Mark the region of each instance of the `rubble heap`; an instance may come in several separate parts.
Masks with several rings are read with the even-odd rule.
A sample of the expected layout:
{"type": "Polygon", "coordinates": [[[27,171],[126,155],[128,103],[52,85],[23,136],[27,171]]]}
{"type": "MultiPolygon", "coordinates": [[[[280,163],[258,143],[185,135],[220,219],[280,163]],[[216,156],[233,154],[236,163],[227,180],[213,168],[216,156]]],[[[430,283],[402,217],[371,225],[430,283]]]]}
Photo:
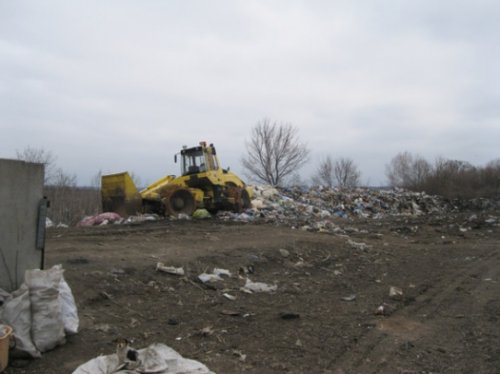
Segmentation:
{"type": "MultiPolygon", "coordinates": [[[[228,211],[219,211],[215,217],[224,221],[249,222],[264,222],[285,225],[306,230],[336,232],[339,228],[334,222],[339,222],[338,218],[349,219],[357,218],[378,219],[388,216],[415,216],[431,214],[442,214],[470,209],[471,210],[492,211],[500,210],[500,201],[490,199],[458,200],[451,201],[439,196],[429,195],[424,192],[413,192],[400,189],[386,189],[358,188],[350,190],[344,190],[337,188],[314,187],[309,189],[301,188],[277,188],[269,186],[253,186],[253,194],[252,207],[241,213],[236,213],[228,211]]],[[[79,226],[88,226],[112,223],[127,224],[161,219],[158,215],[146,214],[128,217],[124,219],[115,213],[105,212],[97,216],[87,217],[79,223],[79,226]]],[[[170,219],[201,219],[213,217],[206,209],[199,209],[191,216],[182,213],[170,219]]]]}
{"type": "Polygon", "coordinates": [[[218,212],[218,218],[225,220],[244,221],[263,221],[289,225],[315,231],[330,231],[336,227],[331,220],[335,217],[346,218],[356,218],[356,217],[377,219],[389,215],[402,215],[413,216],[425,214],[442,213],[450,211],[454,209],[453,205],[438,196],[432,196],[423,192],[419,193],[400,190],[381,190],[362,188],[347,191],[334,188],[323,188],[319,187],[308,189],[295,188],[289,189],[279,189],[268,186],[255,186],[251,208],[242,213],[218,212]]]}

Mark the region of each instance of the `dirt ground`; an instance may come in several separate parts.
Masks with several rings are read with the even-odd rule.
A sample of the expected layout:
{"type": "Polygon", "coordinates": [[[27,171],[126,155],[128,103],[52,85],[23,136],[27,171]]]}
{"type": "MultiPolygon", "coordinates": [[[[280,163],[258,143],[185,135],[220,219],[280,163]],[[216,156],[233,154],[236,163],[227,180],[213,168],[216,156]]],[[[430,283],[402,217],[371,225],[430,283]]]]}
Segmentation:
{"type": "Polygon", "coordinates": [[[113,339],[122,336],[132,340],[134,348],[142,348],[154,342],[166,343],[185,357],[201,361],[216,373],[499,373],[500,367],[500,226],[486,222],[488,215],[475,212],[478,218],[469,220],[473,212],[458,215],[390,218],[379,220],[337,220],[346,234],[313,233],[265,224],[222,223],[212,219],[203,221],[166,221],[137,224],[49,230],[46,247],[46,266],[61,263],[78,305],[81,322],[80,333],[68,338],[67,343],[33,361],[14,360],[5,373],[70,373],[81,364],[99,355],[114,353],[113,339]],[[207,287],[197,280],[198,274],[212,271],[214,267],[231,270],[231,277],[207,287]],[[247,278],[277,286],[277,292],[248,294],[240,290],[247,278]],[[158,261],[185,268],[185,276],[171,275],[154,270],[158,261]],[[389,297],[390,287],[401,288],[402,295],[389,297]],[[234,296],[235,300],[226,299],[224,293],[234,296]]]}

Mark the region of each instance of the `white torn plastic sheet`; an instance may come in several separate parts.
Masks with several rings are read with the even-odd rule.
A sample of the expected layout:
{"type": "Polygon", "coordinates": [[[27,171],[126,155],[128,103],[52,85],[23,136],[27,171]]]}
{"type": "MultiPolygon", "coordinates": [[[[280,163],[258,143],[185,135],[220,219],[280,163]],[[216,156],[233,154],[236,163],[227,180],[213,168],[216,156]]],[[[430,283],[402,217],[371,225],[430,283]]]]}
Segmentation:
{"type": "Polygon", "coordinates": [[[220,268],[214,268],[213,270],[213,274],[215,274],[221,277],[227,276],[225,277],[231,277],[232,274],[231,273],[229,270],[220,268]]]}
{"type": "Polygon", "coordinates": [[[175,275],[179,275],[181,276],[185,275],[185,272],[183,268],[181,267],[175,268],[177,267],[171,266],[167,266],[162,263],[163,262],[158,262],[156,266],[156,270],[159,271],[175,275]]]}
{"type": "Polygon", "coordinates": [[[198,278],[201,282],[206,283],[221,281],[226,277],[231,277],[232,273],[228,270],[219,268],[214,268],[212,273],[203,273],[198,276],[198,278]]]}
{"type": "Polygon", "coordinates": [[[199,275],[198,278],[202,283],[209,283],[213,282],[222,281],[223,279],[223,278],[216,274],[203,273],[199,275]]]}
{"type": "Polygon", "coordinates": [[[116,354],[104,356],[100,356],[83,364],[76,369],[72,374],[100,374],[127,373],[131,374],[136,373],[175,374],[215,374],[203,364],[194,360],[184,358],[172,348],[160,343],[155,343],[145,348],[138,350],[138,358],[137,363],[120,363],[116,354]]]}
{"type": "Polygon", "coordinates": [[[262,282],[253,282],[248,278],[247,277],[245,285],[240,289],[244,292],[248,292],[250,293],[257,292],[255,293],[262,292],[272,292],[276,291],[278,287],[275,283],[275,285],[270,285],[266,283],[262,282]]]}

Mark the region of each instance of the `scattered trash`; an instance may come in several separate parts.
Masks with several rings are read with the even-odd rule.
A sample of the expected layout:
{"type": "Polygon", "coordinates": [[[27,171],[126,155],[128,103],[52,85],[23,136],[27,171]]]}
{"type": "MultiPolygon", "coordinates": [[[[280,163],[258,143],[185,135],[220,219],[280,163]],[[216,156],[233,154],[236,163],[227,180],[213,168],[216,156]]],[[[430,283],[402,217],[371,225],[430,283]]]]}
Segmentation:
{"type": "Polygon", "coordinates": [[[276,284],[271,286],[265,283],[261,282],[253,282],[248,278],[246,278],[246,282],[244,286],[240,289],[244,292],[251,293],[257,292],[256,293],[262,292],[263,293],[268,292],[272,292],[276,291],[278,287],[276,284]]]}
{"type": "Polygon", "coordinates": [[[136,373],[176,374],[182,373],[185,374],[215,374],[203,364],[197,361],[185,358],[171,348],[161,343],[155,343],[145,348],[137,350],[137,359],[133,366],[138,366],[128,368],[128,362],[121,363],[117,354],[102,356],[93,359],[79,366],[72,374],[106,374],[122,372],[131,374],[136,373]]]}
{"type": "Polygon", "coordinates": [[[239,272],[241,275],[252,274],[255,272],[255,269],[253,265],[249,265],[247,266],[243,266],[239,268],[239,272]]]}
{"type": "Polygon", "coordinates": [[[205,209],[197,209],[192,215],[193,218],[196,219],[204,219],[211,218],[211,214],[205,209]]]}
{"type": "Polygon", "coordinates": [[[280,254],[284,257],[286,258],[290,256],[290,252],[288,250],[284,249],[279,249],[280,254]]]}
{"type": "Polygon", "coordinates": [[[126,217],[128,218],[122,222],[126,224],[131,224],[150,221],[148,222],[156,221],[160,219],[160,216],[156,214],[142,214],[138,215],[126,217]]]}
{"type": "Polygon", "coordinates": [[[391,297],[393,299],[401,299],[403,296],[403,291],[401,288],[397,287],[391,286],[389,290],[389,297],[391,297]]]}
{"type": "Polygon", "coordinates": [[[225,277],[231,277],[232,275],[230,271],[225,269],[218,268],[214,268],[213,270],[213,274],[215,274],[221,277],[227,276],[225,277]]]}
{"type": "Polygon", "coordinates": [[[221,281],[225,278],[222,277],[231,277],[231,273],[229,270],[217,268],[214,268],[212,273],[203,273],[198,276],[198,279],[203,283],[210,283],[214,282],[221,281]]]}
{"type": "Polygon", "coordinates": [[[107,334],[111,330],[111,326],[108,324],[97,324],[99,325],[95,325],[94,328],[95,331],[102,332],[107,334]]]}
{"type": "Polygon", "coordinates": [[[52,220],[48,217],[46,217],[45,222],[45,227],[47,228],[51,228],[55,226],[55,225],[52,220]]]}
{"type": "Polygon", "coordinates": [[[232,301],[235,301],[236,299],[236,297],[227,293],[223,293],[223,296],[228,299],[232,301]]]}
{"type": "Polygon", "coordinates": [[[349,302],[357,300],[355,299],[358,297],[354,294],[352,294],[341,298],[341,300],[349,302]]]}
{"type": "MultiPolygon", "coordinates": [[[[358,188],[347,191],[337,188],[314,187],[307,189],[295,187],[291,188],[276,188],[269,186],[252,186],[253,194],[252,207],[243,212],[219,211],[215,216],[218,220],[241,222],[253,222],[258,221],[284,225],[307,231],[339,234],[343,234],[343,229],[339,227],[337,218],[347,219],[355,217],[379,219],[385,216],[418,216],[426,214],[446,213],[463,209],[471,209],[492,210],[500,208],[500,203],[490,199],[475,199],[464,201],[451,201],[438,196],[427,195],[423,192],[412,192],[401,189],[382,189],[358,188]]],[[[112,223],[130,223],[161,219],[158,215],[148,214],[128,217],[125,221],[113,212],[106,212],[99,215],[83,219],[78,225],[83,226],[96,225],[112,223]]],[[[185,220],[210,218],[211,214],[205,209],[198,209],[191,215],[181,213],[169,219],[185,220]]],[[[484,222],[491,225],[500,225],[498,218],[490,217],[484,222]]],[[[471,215],[467,221],[475,223],[478,219],[477,215],[471,215]]],[[[47,225],[55,225],[47,221],[47,225]]]]}
{"type": "Polygon", "coordinates": [[[394,306],[389,304],[383,303],[375,310],[375,315],[379,315],[388,316],[392,314],[395,310],[395,308],[394,306]]]}
{"type": "Polygon", "coordinates": [[[242,353],[241,351],[237,350],[233,350],[233,355],[237,356],[238,357],[240,361],[244,362],[246,359],[247,355],[242,353]]]}
{"type": "Polygon", "coordinates": [[[216,274],[203,273],[199,275],[198,278],[202,283],[211,283],[224,280],[224,279],[217,274],[216,274]]]}
{"type": "Polygon", "coordinates": [[[183,268],[181,267],[167,266],[162,263],[163,262],[158,262],[156,266],[156,270],[170,274],[182,276],[185,275],[185,272],[183,268]]]}
{"type": "Polygon", "coordinates": [[[207,337],[213,335],[215,331],[213,330],[212,326],[207,326],[198,331],[197,335],[204,336],[202,337],[207,337]]]}
{"type": "Polygon", "coordinates": [[[353,248],[357,250],[365,251],[366,250],[370,248],[371,248],[371,246],[365,243],[361,242],[355,242],[349,239],[348,242],[349,245],[353,248]]]}
{"type": "Polygon", "coordinates": [[[220,313],[224,315],[233,316],[239,316],[242,314],[238,311],[232,310],[228,310],[224,309],[226,310],[222,310],[220,313]]]}
{"type": "Polygon", "coordinates": [[[176,218],[179,220],[191,220],[192,218],[191,216],[184,213],[179,213],[176,218]]]}
{"type": "MultiPolygon", "coordinates": [[[[253,186],[254,196],[251,209],[247,209],[242,213],[236,213],[228,211],[221,211],[215,216],[222,221],[265,222],[288,226],[306,231],[340,234],[345,233],[338,223],[338,218],[346,219],[356,217],[376,219],[380,219],[386,216],[420,216],[426,214],[440,214],[475,208],[492,210],[500,208],[500,203],[492,200],[484,199],[465,201],[451,201],[438,196],[428,195],[423,192],[413,192],[400,189],[381,189],[359,188],[348,190],[334,188],[314,187],[307,189],[297,187],[289,188],[275,188],[268,186],[253,186]]],[[[488,224],[500,225],[498,219],[488,218],[488,224]]],[[[369,247],[359,249],[368,249],[369,247]]]]}
{"type": "Polygon", "coordinates": [[[93,216],[87,217],[81,220],[77,225],[78,226],[93,226],[106,224],[111,223],[120,223],[124,220],[123,219],[118,213],[110,212],[106,212],[93,216]]]}

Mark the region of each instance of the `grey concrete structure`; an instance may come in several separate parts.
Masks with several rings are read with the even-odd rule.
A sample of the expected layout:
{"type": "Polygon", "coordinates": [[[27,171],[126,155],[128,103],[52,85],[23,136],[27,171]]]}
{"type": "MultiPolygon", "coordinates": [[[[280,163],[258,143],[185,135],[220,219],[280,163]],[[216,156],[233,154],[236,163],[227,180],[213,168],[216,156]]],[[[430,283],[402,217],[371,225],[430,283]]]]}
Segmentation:
{"type": "Polygon", "coordinates": [[[41,268],[43,256],[42,243],[45,228],[43,224],[43,231],[37,231],[39,216],[39,206],[43,198],[44,168],[42,164],[38,164],[15,160],[0,159],[0,288],[10,292],[18,288],[23,281],[25,269],[41,268]]]}

